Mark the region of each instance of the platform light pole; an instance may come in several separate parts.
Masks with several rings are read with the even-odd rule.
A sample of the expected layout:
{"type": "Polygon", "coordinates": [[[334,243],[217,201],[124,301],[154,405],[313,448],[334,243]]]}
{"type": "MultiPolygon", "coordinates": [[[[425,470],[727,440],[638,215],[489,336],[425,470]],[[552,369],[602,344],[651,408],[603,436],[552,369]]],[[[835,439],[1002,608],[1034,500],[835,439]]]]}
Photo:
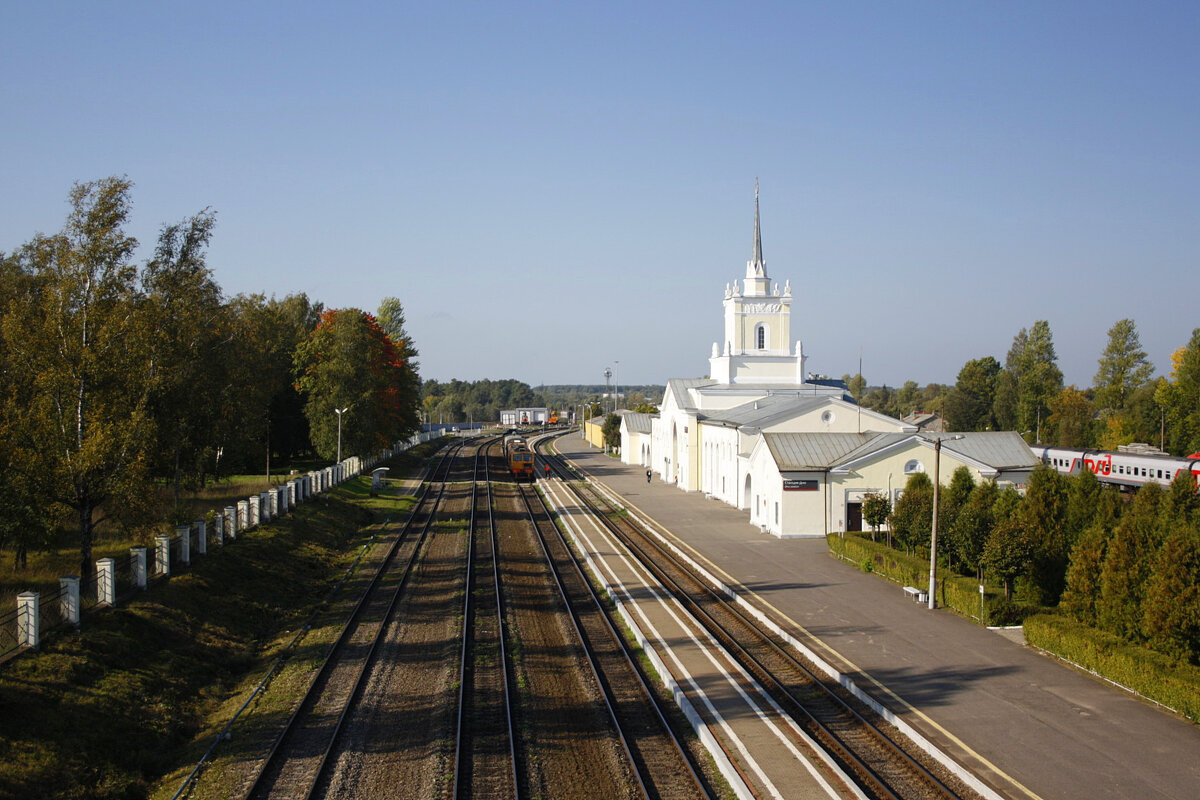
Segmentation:
{"type": "Polygon", "coordinates": [[[342,420],[342,415],[349,409],[349,405],[341,409],[335,408],[334,410],[337,415],[338,422],[337,441],[337,462],[341,463],[341,442],[342,420]]]}
{"type": "Polygon", "coordinates": [[[620,392],[619,389],[619,379],[617,375],[617,370],[619,367],[619,360],[614,360],[613,376],[614,388],[614,412],[619,409],[620,392]]]}
{"type": "MultiPolygon", "coordinates": [[[[606,399],[612,399],[611,394],[611,380],[613,372],[610,367],[606,367],[603,373],[606,382],[605,389],[605,393],[606,399]]],[[[615,404],[614,406],[614,412],[615,410],[615,404]]]]}
{"type": "Polygon", "coordinates": [[[949,436],[934,438],[934,445],[935,460],[934,465],[933,502],[931,528],[930,563],[928,598],[928,608],[933,611],[936,607],[936,551],[938,527],[938,519],[940,495],[940,454],[942,442],[946,440],[955,440],[965,438],[961,433],[949,436]]]}

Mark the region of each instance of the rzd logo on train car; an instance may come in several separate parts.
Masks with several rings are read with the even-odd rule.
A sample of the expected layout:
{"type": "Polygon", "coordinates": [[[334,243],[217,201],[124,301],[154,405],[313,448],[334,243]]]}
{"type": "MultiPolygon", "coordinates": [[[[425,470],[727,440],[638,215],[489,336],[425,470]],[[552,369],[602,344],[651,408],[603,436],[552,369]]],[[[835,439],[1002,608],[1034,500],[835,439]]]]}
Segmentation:
{"type": "Polygon", "coordinates": [[[1100,475],[1112,475],[1112,453],[1107,453],[1102,457],[1094,459],[1086,456],[1083,460],[1085,465],[1093,474],[1100,475]]]}

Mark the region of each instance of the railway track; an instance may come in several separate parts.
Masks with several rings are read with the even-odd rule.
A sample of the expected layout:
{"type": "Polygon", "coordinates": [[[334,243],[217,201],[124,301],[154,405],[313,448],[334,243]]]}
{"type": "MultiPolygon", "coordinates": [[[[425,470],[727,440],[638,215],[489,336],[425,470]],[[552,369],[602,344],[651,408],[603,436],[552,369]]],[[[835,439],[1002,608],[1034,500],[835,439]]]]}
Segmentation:
{"type": "Polygon", "coordinates": [[[321,788],[348,717],[360,693],[392,613],[406,583],[421,546],[433,522],[434,513],[445,491],[445,482],[461,444],[447,449],[431,471],[429,480],[423,483],[418,505],[393,540],[387,554],[327,654],[303,698],[286,723],[242,796],[246,800],[265,798],[315,798],[321,788]]]}
{"type": "Polygon", "coordinates": [[[485,445],[477,451],[473,479],[470,536],[462,618],[463,624],[455,753],[454,799],[485,798],[492,800],[517,800],[519,793],[518,767],[510,693],[511,682],[506,644],[506,629],[497,554],[498,545],[487,452],[492,445],[485,445]]]}
{"type": "Polygon", "coordinates": [[[955,780],[937,775],[938,766],[924,764],[859,710],[854,700],[842,696],[841,688],[831,686],[722,594],[713,590],[672,552],[627,519],[616,507],[587,482],[581,481],[556,457],[544,453],[539,454],[568,485],[578,502],[591,509],[608,530],[705,629],[812,739],[824,749],[864,796],[871,798],[917,800],[974,797],[967,787],[947,785],[955,780]]]}
{"type": "Polygon", "coordinates": [[[602,690],[605,707],[620,741],[622,750],[631,763],[638,797],[678,800],[709,799],[713,797],[691,762],[686,749],[671,729],[657,696],[636,664],[627,644],[585,574],[538,492],[532,486],[520,488],[521,498],[575,633],[585,649],[589,666],[602,690]]]}

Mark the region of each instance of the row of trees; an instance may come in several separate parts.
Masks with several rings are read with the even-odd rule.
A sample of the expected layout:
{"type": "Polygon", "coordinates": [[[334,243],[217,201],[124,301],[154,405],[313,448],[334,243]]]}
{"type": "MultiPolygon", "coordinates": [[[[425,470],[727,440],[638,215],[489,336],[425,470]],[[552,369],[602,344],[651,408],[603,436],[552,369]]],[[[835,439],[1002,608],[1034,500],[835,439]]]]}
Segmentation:
{"type": "MultiPolygon", "coordinates": [[[[939,495],[938,549],[944,568],[982,581],[985,575],[1003,582],[1006,596],[1045,607],[1058,606],[1077,619],[1135,643],[1144,643],[1170,656],[1200,664],[1200,503],[1193,478],[1185,473],[1166,490],[1152,483],[1139,490],[1128,503],[1116,488],[1102,485],[1090,471],[1067,477],[1043,466],[1034,471],[1023,495],[986,481],[976,486],[967,467],[960,467],[939,495]]],[[[927,474],[913,474],[893,509],[883,494],[864,501],[864,519],[877,526],[887,519],[890,539],[910,553],[929,552],[934,488],[927,474]]]]}
{"type": "MultiPolygon", "coordinates": [[[[604,398],[605,386],[541,386],[536,389],[515,379],[466,381],[456,379],[444,382],[428,378],[421,387],[423,413],[427,423],[442,424],[499,420],[501,410],[528,407],[541,407],[569,411],[582,407],[586,419],[613,407],[612,401],[604,398]]],[[[620,408],[656,413],[657,409],[647,398],[659,399],[665,387],[649,386],[622,387],[620,408]]]]}
{"type": "Polygon", "coordinates": [[[335,448],[328,431],[333,407],[351,407],[357,424],[349,426],[351,448],[357,453],[415,431],[418,383],[414,348],[404,332],[400,302],[390,299],[381,310],[381,322],[359,310],[327,311],[301,293],[279,300],[252,294],[225,298],[205,260],[216,217],[209,209],[161,229],[151,255],[142,265],[133,261],[138,242],[126,230],[131,210],[131,183],[123,178],[109,178],[72,187],[68,219],[59,233],[37,236],[11,253],[0,253],[0,544],[13,549],[18,563],[62,528],[78,527],[82,575],[90,568],[93,539],[104,524],[131,530],[163,519],[159,488],[167,484],[176,498],[211,479],[237,472],[271,470],[271,458],[287,460],[314,451],[329,459],[335,448]]]}
{"type": "Polygon", "coordinates": [[[845,376],[850,393],[865,407],[901,418],[917,410],[941,412],[947,431],[1014,430],[1024,433],[1029,441],[1062,446],[1110,449],[1136,441],[1158,444],[1171,454],[1186,455],[1200,450],[1200,328],[1173,354],[1171,375],[1154,379],[1155,369],[1141,345],[1135,321],[1122,318],[1111,327],[1091,387],[1064,386],[1048,321],[1042,320],[1018,331],[1002,365],[992,355],[970,360],[962,367],[953,386],[932,384],[922,387],[911,381],[896,389],[881,387],[869,389],[861,375],[845,376]]]}

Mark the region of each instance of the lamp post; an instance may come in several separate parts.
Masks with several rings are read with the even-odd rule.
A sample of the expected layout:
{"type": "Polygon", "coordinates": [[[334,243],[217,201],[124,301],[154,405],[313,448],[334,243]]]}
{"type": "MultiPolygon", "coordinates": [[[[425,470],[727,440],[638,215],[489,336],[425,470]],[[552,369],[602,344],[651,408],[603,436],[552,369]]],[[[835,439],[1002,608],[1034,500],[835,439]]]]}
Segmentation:
{"type": "Polygon", "coordinates": [[[614,382],[614,413],[619,407],[620,396],[619,387],[619,379],[617,376],[617,368],[619,368],[619,360],[614,360],[613,378],[614,382]]]}
{"type": "Polygon", "coordinates": [[[336,408],[334,410],[337,415],[338,422],[337,443],[337,462],[341,463],[341,440],[342,418],[343,413],[349,409],[349,406],[340,409],[336,408]]]}
{"type": "Polygon", "coordinates": [[[930,564],[928,598],[928,608],[933,611],[936,607],[936,553],[940,491],[940,454],[942,442],[946,440],[953,440],[965,438],[962,434],[956,434],[951,436],[934,438],[935,461],[934,465],[933,502],[931,529],[930,564]]]}

